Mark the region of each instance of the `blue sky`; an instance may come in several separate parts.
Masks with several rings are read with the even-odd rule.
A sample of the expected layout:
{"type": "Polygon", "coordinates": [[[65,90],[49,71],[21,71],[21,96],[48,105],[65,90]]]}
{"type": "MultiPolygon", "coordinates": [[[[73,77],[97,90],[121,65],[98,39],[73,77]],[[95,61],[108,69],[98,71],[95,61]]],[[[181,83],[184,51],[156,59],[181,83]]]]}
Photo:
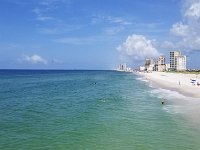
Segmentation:
{"type": "Polygon", "coordinates": [[[193,43],[193,47],[187,47],[188,42],[195,41],[186,35],[186,31],[193,28],[196,23],[194,34],[200,34],[197,30],[200,16],[197,10],[197,17],[195,22],[194,14],[186,12],[193,12],[193,8],[189,11],[192,6],[199,3],[199,0],[194,0],[190,3],[186,0],[94,0],[5,0],[0,0],[0,68],[37,69],[114,69],[119,63],[126,62],[131,66],[135,67],[143,63],[144,57],[156,57],[157,55],[164,54],[168,57],[170,49],[181,49],[188,57],[188,67],[199,67],[194,63],[199,63],[198,52],[200,45],[193,43]],[[186,40],[186,44],[181,44],[186,40]]]}

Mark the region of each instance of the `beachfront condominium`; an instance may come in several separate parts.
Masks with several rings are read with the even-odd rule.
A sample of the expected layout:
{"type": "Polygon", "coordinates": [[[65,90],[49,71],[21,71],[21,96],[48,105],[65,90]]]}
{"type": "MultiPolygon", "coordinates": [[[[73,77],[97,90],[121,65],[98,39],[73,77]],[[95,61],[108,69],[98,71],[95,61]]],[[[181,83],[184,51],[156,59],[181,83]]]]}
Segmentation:
{"type": "Polygon", "coordinates": [[[146,59],[145,61],[145,65],[144,68],[145,66],[145,71],[153,71],[154,65],[153,59],[146,59]]]}
{"type": "Polygon", "coordinates": [[[186,56],[180,54],[182,53],[179,51],[171,51],[170,54],[170,70],[182,71],[186,70],[186,56]]]}
{"type": "Polygon", "coordinates": [[[182,71],[186,70],[186,56],[180,55],[182,56],[178,56],[175,58],[176,68],[177,71],[182,71]]]}
{"type": "Polygon", "coordinates": [[[118,70],[121,71],[126,71],[127,70],[127,66],[125,62],[124,64],[120,64],[118,67],[118,70]]]}
{"type": "Polygon", "coordinates": [[[166,70],[166,68],[165,64],[166,66],[165,61],[165,56],[163,55],[162,57],[161,55],[155,63],[154,67],[154,71],[158,71],[162,72],[166,70]]]}
{"type": "Polygon", "coordinates": [[[170,69],[172,70],[176,70],[176,63],[175,59],[176,57],[181,55],[181,52],[179,51],[171,51],[170,54],[170,69]]]}

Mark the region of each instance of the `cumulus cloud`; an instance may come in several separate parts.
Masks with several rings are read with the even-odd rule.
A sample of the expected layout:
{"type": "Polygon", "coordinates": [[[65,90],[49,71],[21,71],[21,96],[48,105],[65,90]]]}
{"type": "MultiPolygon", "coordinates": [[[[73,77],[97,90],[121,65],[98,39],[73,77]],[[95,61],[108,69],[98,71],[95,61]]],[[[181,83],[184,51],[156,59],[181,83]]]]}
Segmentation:
{"type": "MultiPolygon", "coordinates": [[[[198,0],[193,1],[195,0],[189,2],[191,3],[187,6],[189,7],[186,7],[186,10],[184,15],[188,18],[191,19],[191,18],[197,20],[195,19],[199,19],[200,17],[200,1],[198,0]]],[[[190,3],[188,2],[186,1],[186,3],[190,3]]]]}
{"type": "Polygon", "coordinates": [[[181,21],[180,23],[175,23],[170,30],[171,32],[172,33],[177,36],[183,37],[188,35],[189,33],[189,29],[188,25],[184,25],[181,21]]]}
{"type": "Polygon", "coordinates": [[[31,56],[27,55],[24,55],[26,54],[22,55],[22,59],[21,57],[20,61],[32,64],[47,64],[47,60],[46,60],[40,56],[36,54],[30,55],[31,56]]]}
{"type": "Polygon", "coordinates": [[[153,58],[159,56],[160,54],[157,49],[156,49],[154,45],[154,41],[152,40],[147,39],[145,36],[141,35],[138,35],[134,34],[130,36],[128,36],[128,37],[124,43],[120,45],[117,49],[120,53],[120,57],[123,59],[127,59],[122,61],[131,61],[129,60],[135,61],[139,61],[143,60],[147,58],[153,58]]]}
{"type": "Polygon", "coordinates": [[[177,39],[174,43],[174,46],[175,44],[177,48],[187,51],[198,50],[200,50],[200,0],[185,0],[183,12],[183,17],[181,21],[177,23],[174,24],[170,30],[171,32],[177,39]]]}

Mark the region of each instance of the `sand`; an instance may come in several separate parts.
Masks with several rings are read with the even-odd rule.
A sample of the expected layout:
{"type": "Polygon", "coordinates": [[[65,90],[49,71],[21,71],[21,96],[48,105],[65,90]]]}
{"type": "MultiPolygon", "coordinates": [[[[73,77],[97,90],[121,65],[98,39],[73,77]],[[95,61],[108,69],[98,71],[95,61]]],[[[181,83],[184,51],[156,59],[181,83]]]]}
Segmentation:
{"type": "Polygon", "coordinates": [[[141,75],[146,79],[150,81],[156,86],[167,89],[176,91],[186,96],[197,98],[200,98],[200,86],[197,86],[197,82],[199,82],[200,84],[200,75],[190,74],[175,73],[161,72],[153,72],[151,73],[139,73],[139,75],[141,75]],[[196,84],[192,84],[191,81],[191,80],[195,80],[197,81],[196,84]]]}
{"type": "Polygon", "coordinates": [[[153,88],[158,89],[164,89],[160,91],[162,92],[163,90],[162,97],[163,97],[167,99],[167,103],[165,104],[163,108],[164,108],[172,113],[182,114],[183,117],[191,127],[200,131],[200,118],[199,120],[200,112],[200,86],[197,86],[197,84],[193,85],[191,82],[191,78],[192,79],[198,80],[196,81],[200,83],[200,75],[190,74],[174,73],[162,72],[142,73],[141,72],[136,74],[143,77],[144,79],[150,81],[148,82],[153,88]],[[166,92],[166,90],[172,91],[176,91],[174,92],[166,92]],[[169,110],[167,109],[170,108],[169,110]]]}

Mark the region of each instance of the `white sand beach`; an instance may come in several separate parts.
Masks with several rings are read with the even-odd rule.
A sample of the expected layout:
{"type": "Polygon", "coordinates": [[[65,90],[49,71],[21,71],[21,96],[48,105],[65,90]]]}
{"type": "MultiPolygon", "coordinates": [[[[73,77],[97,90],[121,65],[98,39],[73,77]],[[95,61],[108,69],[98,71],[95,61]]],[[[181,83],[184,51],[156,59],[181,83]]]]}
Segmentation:
{"type": "Polygon", "coordinates": [[[196,98],[200,98],[200,86],[197,85],[197,83],[200,83],[200,73],[199,75],[191,74],[176,73],[160,72],[153,72],[151,73],[138,73],[141,75],[146,79],[150,81],[156,86],[167,89],[173,90],[178,92],[184,95],[196,98]],[[193,83],[190,81],[195,80],[197,81],[193,83]]]}
{"type": "MultiPolygon", "coordinates": [[[[154,72],[150,73],[139,73],[140,76],[143,76],[144,79],[149,81],[149,82],[153,87],[161,89],[165,89],[171,91],[175,91],[181,94],[179,96],[175,95],[177,98],[173,98],[171,102],[174,104],[172,105],[166,105],[165,108],[172,107],[174,112],[181,113],[191,126],[192,127],[197,129],[200,130],[199,125],[200,127],[200,122],[199,118],[200,112],[200,86],[196,85],[198,81],[200,84],[200,73],[199,75],[191,74],[173,73],[163,72],[154,72]],[[195,85],[191,83],[191,79],[196,81],[195,85]]],[[[162,95],[164,94],[164,97],[169,101],[168,97],[172,97],[171,93],[164,92],[162,95]]]]}

